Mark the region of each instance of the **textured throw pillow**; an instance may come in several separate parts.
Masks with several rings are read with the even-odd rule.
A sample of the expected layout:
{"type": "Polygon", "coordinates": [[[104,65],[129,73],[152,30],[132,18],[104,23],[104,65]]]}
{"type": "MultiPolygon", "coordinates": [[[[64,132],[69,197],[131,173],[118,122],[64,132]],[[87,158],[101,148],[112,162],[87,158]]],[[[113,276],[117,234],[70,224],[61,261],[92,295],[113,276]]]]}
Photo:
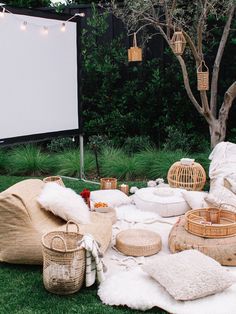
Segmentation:
{"type": "Polygon", "coordinates": [[[236,278],[231,275],[217,262],[213,259],[203,254],[196,250],[188,250],[171,255],[163,256],[159,256],[154,260],[142,266],[144,271],[161,284],[169,293],[172,296],[177,300],[184,300],[182,301],[198,299],[202,297],[220,292],[229,287],[235,282],[236,278]]]}
{"type": "Polygon", "coordinates": [[[127,205],[131,203],[131,199],[123,192],[117,189],[109,189],[105,190],[102,190],[92,191],[90,195],[90,200],[95,203],[96,202],[104,202],[108,204],[109,206],[113,207],[117,207],[121,205],[127,205]]]}
{"type": "Polygon", "coordinates": [[[46,183],[41,193],[37,199],[39,203],[44,209],[49,211],[65,220],[65,221],[72,220],[78,223],[85,224],[90,223],[90,214],[89,209],[82,197],[73,191],[72,189],[63,187],[57,184],[58,183],[46,183]]]}
{"type": "Polygon", "coordinates": [[[207,192],[193,191],[183,191],[182,193],[183,197],[190,207],[192,209],[198,209],[207,207],[207,205],[205,199],[205,198],[208,194],[207,192]]]}
{"type": "Polygon", "coordinates": [[[225,187],[229,189],[235,194],[236,194],[236,175],[230,175],[224,178],[224,183],[225,187]]]}
{"type": "Polygon", "coordinates": [[[205,200],[207,203],[209,207],[214,206],[214,207],[218,207],[236,212],[236,195],[228,189],[226,187],[217,185],[218,186],[215,186],[205,198],[205,200]]]}

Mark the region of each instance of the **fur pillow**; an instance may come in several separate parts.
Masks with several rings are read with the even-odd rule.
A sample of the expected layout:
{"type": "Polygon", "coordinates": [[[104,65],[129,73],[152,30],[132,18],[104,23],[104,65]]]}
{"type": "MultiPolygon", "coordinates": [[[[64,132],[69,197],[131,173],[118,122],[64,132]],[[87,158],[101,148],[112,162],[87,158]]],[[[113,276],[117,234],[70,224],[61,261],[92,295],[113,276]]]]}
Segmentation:
{"type": "Polygon", "coordinates": [[[88,224],[90,221],[90,216],[89,209],[82,197],[69,188],[62,187],[56,183],[51,182],[45,184],[43,189],[37,200],[44,209],[49,211],[65,220],[65,221],[72,220],[78,223],[84,224],[88,224]]]}
{"type": "Polygon", "coordinates": [[[182,192],[183,197],[190,207],[192,209],[198,209],[207,207],[207,202],[206,204],[205,198],[208,194],[207,192],[195,191],[187,191],[187,190],[182,192]]]}
{"type": "Polygon", "coordinates": [[[198,299],[202,297],[220,292],[229,287],[235,282],[235,278],[226,271],[218,262],[196,250],[187,250],[182,252],[171,255],[164,256],[160,256],[143,266],[143,270],[156,280],[177,300],[184,300],[182,301],[198,299]]]}
{"type": "Polygon", "coordinates": [[[107,190],[102,190],[92,191],[90,195],[90,200],[95,203],[96,202],[102,202],[106,203],[110,206],[113,207],[117,207],[121,205],[127,205],[131,203],[131,199],[123,192],[117,189],[105,189],[107,190]]]}

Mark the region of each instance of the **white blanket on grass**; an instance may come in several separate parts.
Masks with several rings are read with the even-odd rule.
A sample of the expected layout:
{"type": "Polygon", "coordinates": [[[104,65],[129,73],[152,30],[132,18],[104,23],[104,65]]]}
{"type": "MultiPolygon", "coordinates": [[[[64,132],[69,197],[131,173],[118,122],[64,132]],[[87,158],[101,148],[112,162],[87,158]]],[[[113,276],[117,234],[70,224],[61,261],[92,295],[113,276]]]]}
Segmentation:
{"type": "MultiPolygon", "coordinates": [[[[103,303],[110,305],[125,305],[133,309],[144,311],[152,308],[156,306],[174,314],[236,314],[236,284],[227,289],[223,292],[196,300],[192,301],[177,301],[168,294],[168,292],[142,270],[140,266],[146,261],[156,257],[155,256],[134,258],[125,256],[115,250],[110,248],[103,259],[108,267],[105,281],[99,286],[98,294],[103,303]]],[[[115,235],[121,230],[129,228],[142,228],[154,231],[160,234],[162,238],[162,249],[158,254],[164,255],[171,254],[168,248],[168,236],[173,224],[177,221],[178,217],[168,218],[161,218],[156,213],[144,212],[138,210],[132,205],[117,207],[118,222],[113,227],[113,245],[115,240],[115,235]]],[[[227,267],[236,275],[236,267],[227,267]]]]}

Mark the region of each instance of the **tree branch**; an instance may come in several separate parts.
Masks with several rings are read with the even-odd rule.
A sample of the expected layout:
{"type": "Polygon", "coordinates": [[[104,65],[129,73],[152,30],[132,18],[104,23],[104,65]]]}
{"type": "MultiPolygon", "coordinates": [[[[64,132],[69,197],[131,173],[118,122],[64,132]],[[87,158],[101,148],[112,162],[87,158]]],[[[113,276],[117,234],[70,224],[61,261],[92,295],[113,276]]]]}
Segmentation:
{"type": "Polygon", "coordinates": [[[217,90],[219,73],[220,65],[222,58],[224,50],[228,37],[230,31],[230,27],[235,10],[235,5],[232,5],[230,9],[229,8],[228,18],[226,23],[224,29],[221,39],[218,49],[214,64],[212,75],[211,86],[211,92],[210,105],[211,111],[213,116],[216,117],[217,97],[217,90]]]}
{"type": "Polygon", "coordinates": [[[236,81],[234,82],[233,82],[226,92],[224,96],[224,100],[220,109],[219,113],[219,117],[218,119],[222,124],[227,122],[229,111],[235,98],[236,98],[236,81]]]}
{"type": "Polygon", "coordinates": [[[182,70],[184,83],[186,91],[191,101],[197,110],[201,115],[204,115],[204,112],[202,108],[199,104],[197,100],[196,99],[193,94],[189,83],[189,79],[187,70],[186,65],[184,59],[180,56],[176,56],[180,64],[182,70]]]}

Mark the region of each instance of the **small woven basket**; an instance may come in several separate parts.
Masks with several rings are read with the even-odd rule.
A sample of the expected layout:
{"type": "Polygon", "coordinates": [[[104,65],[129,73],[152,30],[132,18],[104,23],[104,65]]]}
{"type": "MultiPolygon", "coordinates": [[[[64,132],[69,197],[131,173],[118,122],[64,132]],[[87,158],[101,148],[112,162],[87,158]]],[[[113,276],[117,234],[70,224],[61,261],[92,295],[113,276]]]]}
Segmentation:
{"type": "Polygon", "coordinates": [[[129,230],[125,230],[118,233],[116,239],[116,248],[121,252],[126,255],[133,256],[148,256],[153,255],[157,253],[161,250],[162,245],[161,238],[157,233],[148,230],[140,229],[127,229],[129,230]]]}
{"type": "Polygon", "coordinates": [[[49,176],[51,177],[47,177],[43,179],[43,182],[47,183],[50,182],[54,182],[62,186],[65,186],[63,182],[61,177],[59,176],[49,176]]]}
{"type": "Polygon", "coordinates": [[[209,70],[205,63],[205,61],[201,61],[201,62],[198,68],[197,69],[197,89],[200,91],[204,91],[209,90],[209,70]],[[205,71],[203,70],[205,67],[205,71]]]}
{"type": "Polygon", "coordinates": [[[116,189],[117,187],[117,179],[115,178],[101,178],[100,181],[100,188],[103,189],[116,189]]]}
{"type": "Polygon", "coordinates": [[[64,295],[71,294],[79,291],[83,284],[85,273],[85,250],[78,247],[78,242],[82,239],[83,235],[79,234],[79,227],[76,223],[77,228],[77,232],[69,232],[68,229],[69,223],[75,223],[69,220],[66,225],[66,231],[55,231],[47,233],[42,237],[43,259],[43,280],[45,288],[50,292],[57,294],[64,295]]]}
{"type": "Polygon", "coordinates": [[[208,238],[221,238],[235,236],[236,234],[236,213],[230,211],[217,208],[207,208],[203,209],[199,209],[188,211],[185,215],[185,229],[190,233],[201,237],[208,238]]]}

